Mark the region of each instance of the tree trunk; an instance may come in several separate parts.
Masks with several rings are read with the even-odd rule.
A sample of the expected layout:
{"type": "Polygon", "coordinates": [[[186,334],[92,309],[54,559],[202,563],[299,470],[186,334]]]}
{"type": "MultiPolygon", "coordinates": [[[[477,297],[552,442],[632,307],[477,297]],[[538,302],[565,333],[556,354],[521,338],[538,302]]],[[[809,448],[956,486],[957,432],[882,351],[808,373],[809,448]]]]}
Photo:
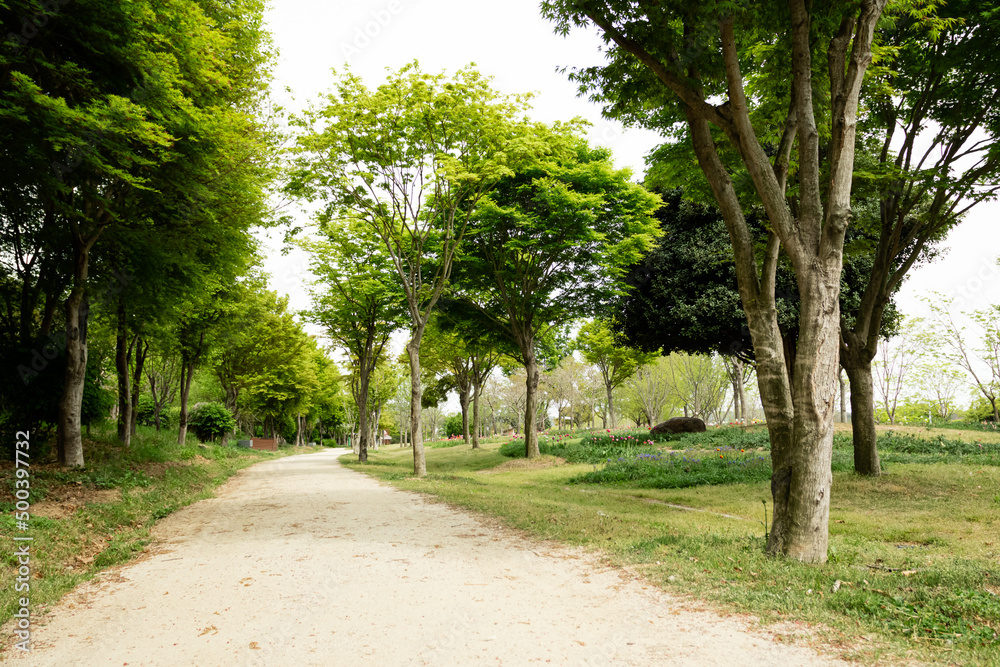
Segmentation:
{"type": "Polygon", "coordinates": [[[182,359],[181,375],[180,380],[180,411],[178,423],[179,432],[178,437],[179,444],[183,446],[186,440],[187,427],[188,423],[188,400],[194,367],[194,364],[182,359]]]}
{"type": "Polygon", "coordinates": [[[87,329],[89,309],[83,286],[86,279],[86,256],[83,260],[83,279],[79,280],[79,265],[81,261],[77,256],[78,271],[76,283],[66,302],[66,368],[63,392],[59,402],[59,419],[57,427],[57,446],[58,460],[61,465],[69,467],[82,467],[84,463],[81,426],[81,413],[87,361],[87,329]]]}
{"type": "Polygon", "coordinates": [[[480,441],[481,418],[480,415],[480,406],[481,382],[473,382],[473,397],[472,402],[473,406],[472,423],[472,441],[471,443],[472,449],[479,449],[480,441]]]}
{"type": "Polygon", "coordinates": [[[129,426],[130,437],[136,436],[138,406],[138,402],[141,395],[140,389],[144,364],[148,354],[149,347],[149,343],[137,336],[134,343],[135,357],[135,367],[133,373],[132,385],[131,408],[129,426]]]}
{"type": "Polygon", "coordinates": [[[66,466],[82,467],[84,463],[81,424],[82,403],[85,383],[88,351],[87,344],[87,332],[89,313],[89,303],[86,296],[86,287],[89,269],[89,251],[100,232],[85,240],[76,228],[72,232],[73,244],[74,277],[71,292],[65,303],[66,331],[66,364],[63,391],[59,403],[57,431],[57,452],[59,464],[66,466]]]}
{"type": "Polygon", "coordinates": [[[417,327],[414,332],[406,348],[410,363],[411,375],[410,428],[413,449],[414,473],[415,477],[424,477],[427,473],[421,429],[421,409],[422,389],[420,377],[420,369],[419,348],[424,327],[417,327]]]}
{"type": "Polygon", "coordinates": [[[845,354],[842,363],[850,381],[852,434],[855,472],[868,476],[877,476],[881,474],[879,457],[877,449],[877,436],[874,417],[875,405],[871,366],[871,361],[862,355],[845,354]]]}
{"type": "Polygon", "coordinates": [[[525,417],[524,422],[525,454],[528,459],[540,456],[536,426],[537,410],[537,390],[539,382],[539,373],[533,347],[533,339],[522,345],[522,353],[525,361],[526,377],[525,417]]]}
{"type": "Polygon", "coordinates": [[[846,382],[843,370],[842,368],[838,376],[840,388],[840,415],[839,420],[842,424],[847,422],[846,414],[846,382]]]}
{"type": "MultiPolygon", "coordinates": [[[[811,271],[798,279],[801,302],[800,331],[793,374],[790,381],[793,414],[791,439],[785,440],[780,433],[781,443],[777,448],[772,445],[773,480],[775,521],[772,529],[770,550],[806,562],[825,562],[827,557],[829,505],[830,500],[835,386],[839,360],[839,294],[840,266],[811,271]]],[[[780,399],[772,408],[782,407],[780,399]]],[[[755,349],[760,349],[755,340],[755,349]]]]}
{"type": "Polygon", "coordinates": [[[464,443],[468,445],[471,441],[470,432],[469,413],[470,393],[467,387],[464,391],[459,391],[459,397],[462,415],[462,424],[464,443]]]}
{"type": "Polygon", "coordinates": [[[124,300],[120,298],[118,309],[118,320],[116,334],[116,348],[115,361],[118,389],[118,402],[117,437],[126,450],[130,447],[132,406],[130,379],[130,361],[135,340],[130,340],[127,324],[124,300]]]}
{"type": "Polygon", "coordinates": [[[605,382],[606,389],[608,412],[610,417],[611,427],[613,429],[617,428],[616,417],[613,404],[613,388],[610,382],[605,382]]]}
{"type": "Polygon", "coordinates": [[[748,424],[750,420],[747,418],[746,395],[746,388],[743,375],[744,365],[741,360],[739,363],[739,371],[737,379],[738,395],[740,410],[740,415],[741,423],[748,424]]]}

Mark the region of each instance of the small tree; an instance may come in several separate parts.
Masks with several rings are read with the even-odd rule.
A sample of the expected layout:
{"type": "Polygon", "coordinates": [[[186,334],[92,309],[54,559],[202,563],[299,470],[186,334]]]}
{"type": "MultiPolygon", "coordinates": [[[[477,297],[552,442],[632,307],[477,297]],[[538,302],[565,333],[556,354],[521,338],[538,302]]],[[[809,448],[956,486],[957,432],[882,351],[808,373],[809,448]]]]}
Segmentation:
{"type": "Polygon", "coordinates": [[[660,204],[659,198],[629,181],[630,171],[613,169],[608,151],[592,148],[578,135],[576,125],[556,125],[537,138],[549,145],[549,155],[501,182],[477,209],[456,280],[460,297],[479,316],[485,328],[502,332],[516,345],[526,371],[525,444],[527,457],[539,456],[536,427],[539,356],[537,346],[548,333],[577,318],[595,315],[621,288],[621,272],[651,247],[658,230],[651,214],[660,204]]]}
{"type": "Polygon", "coordinates": [[[443,75],[423,74],[415,62],[390,75],[384,85],[370,91],[358,77],[348,72],[337,80],[335,91],[327,95],[323,107],[296,121],[306,131],[299,141],[300,159],[288,191],[298,195],[325,200],[330,218],[349,215],[368,225],[384,245],[397,274],[411,322],[411,337],[407,347],[411,371],[411,432],[413,436],[414,474],[426,476],[420,425],[422,388],[419,350],[427,323],[446,287],[470,217],[485,194],[525,156],[533,156],[538,147],[527,124],[516,120],[525,107],[522,99],[499,96],[473,67],[462,69],[450,80],[443,75]]]}
{"type": "Polygon", "coordinates": [[[967,314],[979,333],[979,344],[972,342],[965,326],[958,323],[952,310],[953,300],[938,294],[935,300],[924,300],[929,304],[938,325],[936,329],[939,346],[937,352],[939,358],[964,370],[971,379],[973,385],[992,408],[994,420],[1000,422],[1000,305],[967,314]]]}
{"type": "Polygon", "coordinates": [[[919,359],[921,350],[918,344],[920,319],[907,321],[901,326],[899,335],[890,340],[882,339],[879,345],[879,353],[872,367],[874,374],[874,385],[890,423],[895,423],[897,406],[907,382],[919,359]]]}
{"type": "Polygon", "coordinates": [[[224,405],[217,403],[203,403],[194,407],[189,416],[188,424],[191,431],[203,442],[215,441],[235,429],[236,423],[235,418],[230,411],[226,409],[224,405]]]}
{"type": "Polygon", "coordinates": [[[577,336],[576,347],[581,353],[585,361],[595,365],[599,370],[604,381],[612,429],[617,427],[613,398],[613,391],[635,373],[637,369],[649,363],[658,356],[658,353],[647,353],[615,343],[610,324],[604,320],[596,319],[582,326],[577,336]]]}

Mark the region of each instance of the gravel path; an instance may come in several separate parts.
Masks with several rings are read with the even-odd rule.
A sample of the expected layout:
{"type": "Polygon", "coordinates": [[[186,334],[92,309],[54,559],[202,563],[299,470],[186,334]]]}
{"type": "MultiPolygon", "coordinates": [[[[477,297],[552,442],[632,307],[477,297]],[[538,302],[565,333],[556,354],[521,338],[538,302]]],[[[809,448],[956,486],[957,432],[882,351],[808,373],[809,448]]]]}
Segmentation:
{"type": "Polygon", "coordinates": [[[825,665],[846,664],[819,656],[808,648],[780,644],[736,618],[698,611],[628,574],[604,566],[582,551],[529,541],[488,522],[411,493],[398,491],[338,465],[341,449],[259,463],[218,488],[217,497],[190,506],[164,519],[156,528],[157,541],[139,562],[109,571],[70,593],[34,628],[32,654],[8,651],[9,662],[38,665],[199,665],[528,665],[825,665]]]}

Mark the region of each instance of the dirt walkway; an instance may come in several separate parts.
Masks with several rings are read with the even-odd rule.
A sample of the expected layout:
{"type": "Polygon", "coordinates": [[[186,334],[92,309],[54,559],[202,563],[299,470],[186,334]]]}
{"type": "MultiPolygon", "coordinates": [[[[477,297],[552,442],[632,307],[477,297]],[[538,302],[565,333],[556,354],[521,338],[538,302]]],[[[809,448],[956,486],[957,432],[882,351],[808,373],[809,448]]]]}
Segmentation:
{"type": "Polygon", "coordinates": [[[159,541],[140,562],[109,571],[71,593],[35,628],[33,653],[7,652],[11,663],[42,665],[199,665],[524,665],[536,663],[560,665],[834,665],[806,648],[779,644],[735,619],[686,610],[682,603],[621,572],[603,567],[580,551],[531,542],[467,514],[382,485],[337,464],[338,449],[255,465],[219,489],[217,498],[199,502],[162,520],[156,531],[159,541]]]}

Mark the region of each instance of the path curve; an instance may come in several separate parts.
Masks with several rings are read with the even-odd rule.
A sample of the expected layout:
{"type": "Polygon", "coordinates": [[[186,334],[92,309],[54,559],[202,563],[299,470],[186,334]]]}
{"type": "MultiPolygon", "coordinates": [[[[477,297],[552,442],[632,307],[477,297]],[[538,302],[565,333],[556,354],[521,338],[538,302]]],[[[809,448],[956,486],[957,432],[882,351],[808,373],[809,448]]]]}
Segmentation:
{"type": "Polygon", "coordinates": [[[157,541],[140,561],[110,570],[71,592],[33,627],[34,650],[29,654],[7,653],[11,663],[38,665],[200,665],[560,665],[847,665],[802,647],[776,643],[766,633],[750,631],[741,619],[686,609],[685,603],[578,550],[530,541],[479,518],[412,493],[396,490],[338,464],[341,449],[259,463],[219,487],[216,498],[196,503],[165,518],[155,529],[157,541]]]}

